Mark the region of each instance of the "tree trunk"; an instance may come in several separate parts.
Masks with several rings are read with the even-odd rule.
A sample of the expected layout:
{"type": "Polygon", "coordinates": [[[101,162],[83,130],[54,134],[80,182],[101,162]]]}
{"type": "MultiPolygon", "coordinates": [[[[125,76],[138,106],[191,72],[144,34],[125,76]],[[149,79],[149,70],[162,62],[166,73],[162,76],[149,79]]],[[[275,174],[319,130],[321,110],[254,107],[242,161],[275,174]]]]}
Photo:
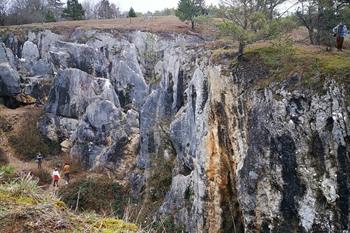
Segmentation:
{"type": "Polygon", "coordinates": [[[314,38],[314,34],[313,30],[308,30],[310,42],[313,46],[315,43],[314,38]]]}
{"type": "Polygon", "coordinates": [[[238,56],[239,58],[243,56],[244,49],[245,45],[244,42],[240,41],[239,44],[238,56]]]}
{"type": "Polygon", "coordinates": [[[195,24],[194,19],[191,19],[191,29],[194,30],[195,28],[195,24]]]}

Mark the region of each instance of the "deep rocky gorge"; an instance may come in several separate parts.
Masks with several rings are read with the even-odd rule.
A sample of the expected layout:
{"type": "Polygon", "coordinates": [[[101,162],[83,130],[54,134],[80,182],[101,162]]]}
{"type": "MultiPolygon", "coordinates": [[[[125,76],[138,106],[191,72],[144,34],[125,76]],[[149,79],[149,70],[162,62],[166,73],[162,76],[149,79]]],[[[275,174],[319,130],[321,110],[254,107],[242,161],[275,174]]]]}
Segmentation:
{"type": "Polygon", "coordinates": [[[45,113],[38,124],[41,132],[51,139],[61,143],[62,149],[70,152],[74,159],[81,162],[88,169],[106,169],[115,171],[119,179],[131,184],[130,195],[141,202],[146,198],[162,202],[152,215],[156,218],[171,216],[176,226],[188,232],[349,232],[350,165],[349,161],[350,133],[348,90],[342,85],[331,79],[325,83],[322,91],[305,88],[292,88],[301,79],[297,73],[277,84],[272,83],[266,87],[254,88],[257,81],[269,78],[269,71],[262,65],[245,62],[237,63],[229,74],[223,65],[214,64],[210,59],[211,53],[204,45],[206,41],[194,36],[168,33],[129,32],[119,33],[77,30],[68,36],[58,35],[49,31],[29,32],[23,41],[13,34],[8,34],[0,48],[0,95],[7,106],[12,107],[37,102],[45,104],[45,113]],[[156,190],[165,190],[165,196],[156,190]],[[162,178],[166,182],[156,182],[162,178]]]}

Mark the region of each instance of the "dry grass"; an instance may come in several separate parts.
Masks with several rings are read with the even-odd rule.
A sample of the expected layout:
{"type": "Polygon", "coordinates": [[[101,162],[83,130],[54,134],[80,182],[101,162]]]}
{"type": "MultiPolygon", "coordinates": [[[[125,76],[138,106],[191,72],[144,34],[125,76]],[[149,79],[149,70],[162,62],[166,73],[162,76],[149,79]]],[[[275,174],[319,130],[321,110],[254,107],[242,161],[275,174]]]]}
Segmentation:
{"type": "Polygon", "coordinates": [[[38,185],[37,180],[28,175],[13,180],[7,183],[0,184],[0,232],[8,233],[27,232],[49,233],[56,232],[90,232],[88,233],[103,232],[107,233],[114,232],[137,232],[138,228],[136,225],[117,219],[110,217],[103,217],[99,215],[91,213],[85,213],[77,214],[68,209],[64,203],[51,194],[41,189],[38,185]]]}
{"type": "Polygon", "coordinates": [[[41,23],[0,27],[0,32],[8,31],[9,30],[13,31],[20,30],[37,30],[48,29],[56,32],[60,32],[68,30],[78,28],[85,29],[114,30],[112,29],[123,31],[138,30],[154,32],[168,32],[185,33],[191,28],[190,25],[180,21],[177,17],[173,16],[159,17],[161,16],[149,18],[145,17],[132,18],[131,20],[127,18],[96,20],[67,21],[56,22],[50,23],[41,23]]]}

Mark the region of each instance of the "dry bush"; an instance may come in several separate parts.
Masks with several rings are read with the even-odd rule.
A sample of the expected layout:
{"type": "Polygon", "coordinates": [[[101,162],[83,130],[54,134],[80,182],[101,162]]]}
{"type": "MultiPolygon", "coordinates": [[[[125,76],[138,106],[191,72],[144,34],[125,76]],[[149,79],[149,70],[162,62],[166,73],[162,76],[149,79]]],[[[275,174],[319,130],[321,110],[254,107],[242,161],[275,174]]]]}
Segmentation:
{"type": "Polygon", "coordinates": [[[4,151],[0,148],[0,166],[7,165],[9,162],[9,160],[7,156],[4,151]]]}
{"type": "Polygon", "coordinates": [[[47,185],[51,183],[52,181],[51,174],[47,170],[41,169],[33,169],[29,172],[35,177],[38,178],[38,185],[41,186],[47,185]]]}
{"type": "Polygon", "coordinates": [[[78,204],[78,209],[82,211],[94,211],[98,213],[105,214],[113,214],[117,216],[122,217],[124,213],[124,209],[126,205],[127,197],[127,192],[125,188],[107,177],[82,177],[71,183],[63,187],[59,191],[59,195],[64,202],[71,208],[75,209],[78,204]]]}
{"type": "Polygon", "coordinates": [[[6,132],[10,132],[12,130],[12,126],[11,125],[4,117],[0,116],[0,131],[6,132]]]}
{"type": "Polygon", "coordinates": [[[26,113],[26,124],[22,125],[18,132],[15,133],[9,137],[9,142],[12,147],[16,152],[16,155],[21,159],[27,161],[33,160],[38,152],[40,152],[45,156],[49,155],[56,154],[60,151],[60,147],[58,143],[51,141],[43,136],[40,132],[37,127],[37,123],[41,115],[41,112],[37,112],[33,113],[26,113]]]}
{"type": "Polygon", "coordinates": [[[43,190],[38,186],[37,179],[33,179],[31,175],[24,175],[5,183],[0,183],[0,232],[8,233],[29,232],[91,232],[138,232],[137,226],[114,218],[105,218],[94,213],[88,213],[76,214],[70,211],[63,202],[55,198],[55,196],[43,190]]]}

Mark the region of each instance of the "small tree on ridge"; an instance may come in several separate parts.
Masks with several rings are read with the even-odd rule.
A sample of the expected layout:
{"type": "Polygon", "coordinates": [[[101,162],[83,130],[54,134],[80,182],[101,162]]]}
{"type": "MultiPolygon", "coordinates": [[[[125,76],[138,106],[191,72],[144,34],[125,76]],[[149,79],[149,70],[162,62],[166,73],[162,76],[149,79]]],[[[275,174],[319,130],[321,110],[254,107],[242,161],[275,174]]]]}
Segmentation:
{"type": "Polygon", "coordinates": [[[82,6],[78,1],[79,0],[68,0],[67,2],[67,6],[64,10],[63,13],[63,17],[68,18],[70,18],[74,20],[80,20],[84,19],[84,10],[82,6]]]}
{"type": "Polygon", "coordinates": [[[132,7],[131,7],[128,13],[128,17],[130,18],[137,17],[136,13],[132,7]]]}
{"type": "Polygon", "coordinates": [[[204,0],[179,0],[178,5],[178,7],[176,11],[176,15],[181,21],[190,20],[191,22],[191,28],[194,29],[195,27],[195,17],[196,17],[203,14],[205,9],[205,4],[204,0]]]}

